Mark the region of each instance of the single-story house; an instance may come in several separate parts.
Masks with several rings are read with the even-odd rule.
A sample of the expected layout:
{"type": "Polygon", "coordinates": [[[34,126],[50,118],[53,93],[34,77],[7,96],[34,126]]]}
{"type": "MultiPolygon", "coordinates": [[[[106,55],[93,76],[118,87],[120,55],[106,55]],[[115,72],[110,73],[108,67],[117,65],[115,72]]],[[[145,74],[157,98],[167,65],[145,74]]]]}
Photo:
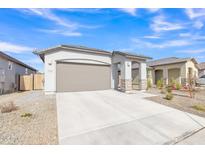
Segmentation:
{"type": "Polygon", "coordinates": [[[18,88],[19,82],[19,75],[29,74],[34,73],[37,71],[36,69],[31,67],[24,63],[8,55],[3,52],[0,51],[0,94],[2,94],[17,91],[19,87],[18,88]]]}
{"type": "Polygon", "coordinates": [[[185,85],[188,81],[189,74],[190,76],[197,78],[198,76],[198,70],[197,61],[193,58],[184,58],[171,57],[167,58],[161,59],[147,62],[148,70],[148,77],[154,85],[155,84],[156,84],[158,80],[163,80],[166,85],[173,81],[173,80],[183,85],[185,85]]]}
{"type": "Polygon", "coordinates": [[[144,56],[140,55],[130,54],[118,51],[109,52],[104,50],[85,47],[84,46],[62,45],[57,46],[43,50],[38,51],[34,51],[35,54],[38,54],[45,64],[45,84],[44,89],[46,94],[58,92],[91,91],[95,90],[116,89],[123,91],[129,91],[133,89],[133,81],[136,77],[139,80],[138,85],[138,89],[146,89],[147,84],[146,81],[147,81],[146,60],[151,58],[144,56]],[[135,64],[139,65],[137,69],[132,69],[135,64]]]}
{"type": "Polygon", "coordinates": [[[200,63],[198,64],[199,72],[199,77],[203,76],[204,74],[205,76],[205,62],[200,63]]]}

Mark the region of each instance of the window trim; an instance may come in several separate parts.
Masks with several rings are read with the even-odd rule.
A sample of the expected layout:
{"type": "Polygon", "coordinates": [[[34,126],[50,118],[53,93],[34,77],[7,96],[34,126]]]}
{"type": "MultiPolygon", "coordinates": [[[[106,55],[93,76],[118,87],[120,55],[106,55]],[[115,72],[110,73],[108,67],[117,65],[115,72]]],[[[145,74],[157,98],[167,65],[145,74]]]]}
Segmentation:
{"type": "Polygon", "coordinates": [[[8,70],[12,70],[13,68],[13,62],[9,61],[8,62],[8,70]]]}

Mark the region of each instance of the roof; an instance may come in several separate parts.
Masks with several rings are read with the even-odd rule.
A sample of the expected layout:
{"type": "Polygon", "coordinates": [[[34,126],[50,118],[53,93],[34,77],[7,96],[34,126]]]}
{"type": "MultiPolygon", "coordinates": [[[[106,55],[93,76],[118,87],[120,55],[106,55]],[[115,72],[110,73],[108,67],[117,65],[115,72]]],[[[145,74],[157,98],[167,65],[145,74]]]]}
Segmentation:
{"type": "Polygon", "coordinates": [[[205,62],[201,62],[203,63],[199,63],[198,66],[200,70],[201,70],[205,69],[205,62]]]}
{"type": "Polygon", "coordinates": [[[36,69],[18,60],[8,55],[1,51],[0,52],[0,57],[2,57],[8,60],[18,64],[25,67],[30,69],[34,71],[38,71],[36,69]]]}
{"type": "Polygon", "coordinates": [[[113,51],[113,54],[119,54],[128,58],[136,58],[140,59],[138,58],[145,59],[152,59],[152,58],[147,56],[136,54],[134,54],[126,52],[117,51],[113,51]]]}
{"type": "Polygon", "coordinates": [[[86,47],[85,46],[71,45],[59,45],[57,46],[41,50],[38,50],[34,51],[34,53],[40,56],[43,61],[44,61],[44,54],[46,54],[50,52],[55,51],[57,49],[70,49],[72,50],[90,53],[94,53],[98,54],[109,55],[111,56],[112,54],[111,52],[99,49],[86,47]]]}
{"type": "Polygon", "coordinates": [[[170,58],[165,58],[157,60],[152,61],[148,61],[147,64],[147,65],[151,67],[154,66],[165,65],[170,64],[181,63],[186,62],[190,60],[192,60],[196,65],[197,63],[197,61],[193,58],[182,58],[172,57],[168,57],[170,58]]]}

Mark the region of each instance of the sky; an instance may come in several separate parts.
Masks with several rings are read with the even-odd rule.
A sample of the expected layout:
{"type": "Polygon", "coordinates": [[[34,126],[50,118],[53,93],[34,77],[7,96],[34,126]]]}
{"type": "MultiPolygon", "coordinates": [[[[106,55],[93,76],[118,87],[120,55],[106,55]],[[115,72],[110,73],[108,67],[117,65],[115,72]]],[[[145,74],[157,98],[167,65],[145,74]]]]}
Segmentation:
{"type": "Polygon", "coordinates": [[[133,53],[152,57],[154,59],[158,59],[168,57],[193,57],[199,62],[205,62],[205,9],[137,9],[133,8],[111,9],[42,9],[33,9],[0,9],[0,50],[43,72],[43,64],[40,58],[32,53],[34,51],[56,46],[62,44],[75,45],[79,45],[106,50],[111,51],[115,50],[133,53]]]}

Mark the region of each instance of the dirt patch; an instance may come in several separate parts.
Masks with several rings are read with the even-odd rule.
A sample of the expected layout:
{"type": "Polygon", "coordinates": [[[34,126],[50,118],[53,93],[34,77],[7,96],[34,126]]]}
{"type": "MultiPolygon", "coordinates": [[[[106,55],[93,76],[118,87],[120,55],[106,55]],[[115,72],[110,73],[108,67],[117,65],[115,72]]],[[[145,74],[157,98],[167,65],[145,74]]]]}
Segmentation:
{"type": "Polygon", "coordinates": [[[55,97],[54,95],[50,96],[45,96],[42,91],[34,91],[30,92],[18,93],[0,96],[0,103],[8,101],[13,101],[16,106],[18,106],[18,110],[7,113],[0,113],[0,144],[58,144],[57,123],[57,119],[56,106],[55,97]],[[23,115],[30,115],[28,116],[21,116],[23,115]]]}
{"type": "Polygon", "coordinates": [[[196,93],[196,95],[197,97],[193,99],[194,98],[189,98],[189,97],[185,95],[179,96],[181,95],[174,95],[173,99],[172,100],[168,100],[164,99],[165,95],[160,93],[160,90],[155,89],[154,91],[153,89],[148,92],[151,93],[158,94],[158,96],[151,97],[145,98],[147,99],[155,102],[161,104],[178,109],[179,110],[187,112],[198,115],[204,117],[205,117],[205,112],[202,110],[197,110],[195,106],[205,106],[205,101],[202,99],[205,97],[200,97],[201,95],[205,95],[205,91],[201,91],[199,95],[199,93],[196,93]]]}

